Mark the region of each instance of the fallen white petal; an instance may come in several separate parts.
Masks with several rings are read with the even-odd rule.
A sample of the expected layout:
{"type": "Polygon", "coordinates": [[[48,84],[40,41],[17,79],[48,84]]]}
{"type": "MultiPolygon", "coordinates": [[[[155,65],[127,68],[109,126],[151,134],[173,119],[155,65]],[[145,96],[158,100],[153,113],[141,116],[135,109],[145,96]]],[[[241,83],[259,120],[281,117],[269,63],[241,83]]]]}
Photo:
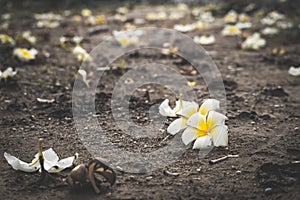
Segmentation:
{"type": "Polygon", "coordinates": [[[71,156],[71,157],[66,158],[59,161],[53,166],[50,169],[46,170],[50,173],[56,173],[61,171],[65,169],[73,166],[73,161],[74,163],[75,156],[71,156]]]}
{"type": "Polygon", "coordinates": [[[212,145],[211,138],[210,136],[204,136],[197,138],[195,142],[194,141],[193,149],[204,149],[210,147],[212,145]]]}
{"type": "Polygon", "coordinates": [[[211,132],[211,134],[213,141],[214,146],[228,146],[228,127],[225,125],[221,125],[223,126],[218,126],[214,128],[211,132]]]}
{"type": "Polygon", "coordinates": [[[185,120],[182,116],[181,118],[175,120],[168,126],[167,131],[169,133],[172,135],[174,135],[180,131],[181,130],[185,128],[186,128],[186,118],[185,120]]]}
{"type": "Polygon", "coordinates": [[[19,159],[14,156],[13,156],[10,154],[5,152],[4,155],[4,156],[7,161],[12,167],[13,169],[22,171],[27,172],[34,172],[38,170],[40,166],[39,163],[36,164],[32,166],[29,166],[29,163],[27,163],[19,159]]]}
{"type": "Polygon", "coordinates": [[[220,102],[218,100],[214,99],[207,99],[207,101],[206,99],[200,107],[199,111],[202,115],[206,115],[209,111],[214,110],[218,110],[220,107],[220,102]]]}
{"type": "Polygon", "coordinates": [[[185,145],[187,145],[193,141],[197,138],[197,130],[193,128],[189,127],[187,127],[183,133],[182,136],[182,140],[185,145]]]}
{"type": "Polygon", "coordinates": [[[293,76],[300,76],[300,67],[297,67],[291,66],[289,69],[288,73],[293,76]]]}
{"type": "Polygon", "coordinates": [[[41,103],[54,103],[55,101],[55,99],[47,99],[37,98],[37,101],[41,103]]]}
{"type": "Polygon", "coordinates": [[[176,115],[174,111],[174,109],[173,111],[169,105],[169,100],[167,99],[165,99],[161,104],[159,107],[159,113],[164,116],[172,117],[176,117],[176,115]]]}

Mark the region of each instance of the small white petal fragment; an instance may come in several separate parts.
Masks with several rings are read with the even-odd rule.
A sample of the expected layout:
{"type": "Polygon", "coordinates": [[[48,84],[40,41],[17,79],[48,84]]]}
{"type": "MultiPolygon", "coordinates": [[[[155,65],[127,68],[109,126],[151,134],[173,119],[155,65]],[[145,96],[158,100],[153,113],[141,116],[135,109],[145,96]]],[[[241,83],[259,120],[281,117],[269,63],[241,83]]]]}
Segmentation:
{"type": "Polygon", "coordinates": [[[288,73],[293,76],[300,76],[300,67],[297,67],[291,66],[289,69],[288,73]]]}
{"type": "Polygon", "coordinates": [[[195,142],[194,141],[193,149],[204,149],[208,148],[212,145],[211,138],[211,137],[207,135],[208,136],[205,136],[197,138],[195,142]]]}

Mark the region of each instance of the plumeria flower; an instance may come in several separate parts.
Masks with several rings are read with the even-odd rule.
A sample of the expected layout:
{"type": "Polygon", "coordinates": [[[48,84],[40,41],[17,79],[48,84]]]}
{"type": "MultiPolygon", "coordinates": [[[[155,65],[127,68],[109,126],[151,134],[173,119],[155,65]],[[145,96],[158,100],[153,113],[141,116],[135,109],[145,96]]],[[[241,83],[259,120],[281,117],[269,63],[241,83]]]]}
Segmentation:
{"type": "Polygon", "coordinates": [[[117,13],[117,14],[114,15],[114,20],[116,21],[123,22],[127,21],[127,16],[122,14],[117,13]]]}
{"type": "Polygon", "coordinates": [[[73,42],[77,45],[81,44],[79,43],[84,39],[82,37],[78,36],[74,36],[72,39],[73,42]]]}
{"type": "Polygon", "coordinates": [[[72,52],[74,56],[75,55],[77,57],[78,61],[83,62],[87,61],[91,61],[91,56],[89,55],[85,49],[83,49],[80,45],[76,45],[78,46],[74,47],[72,52]]]}
{"type": "Polygon", "coordinates": [[[36,39],[37,40],[35,36],[32,35],[31,31],[26,31],[22,33],[21,37],[30,44],[32,45],[36,43],[36,39]]]}
{"type": "Polygon", "coordinates": [[[284,21],[278,21],[276,24],[277,27],[281,29],[288,29],[293,27],[293,23],[292,22],[284,21]]]}
{"type": "Polygon", "coordinates": [[[185,17],[185,13],[184,12],[180,12],[176,11],[177,12],[171,12],[169,16],[169,19],[172,20],[177,20],[181,19],[185,17]]]}
{"type": "Polygon", "coordinates": [[[271,27],[267,27],[265,28],[260,32],[264,35],[274,35],[279,33],[279,30],[277,28],[271,27]]]}
{"type": "Polygon", "coordinates": [[[51,12],[49,13],[35,14],[34,16],[37,21],[36,25],[40,28],[46,27],[47,28],[55,28],[59,26],[60,25],[60,21],[64,18],[61,15],[52,13],[51,12]]]}
{"type": "Polygon", "coordinates": [[[16,75],[17,73],[16,69],[15,72],[12,67],[8,67],[7,69],[2,72],[0,69],[0,80],[4,79],[5,81],[8,77],[12,77],[16,75]]]}
{"type": "Polygon", "coordinates": [[[86,8],[81,10],[81,15],[85,17],[88,17],[92,15],[92,11],[86,8]]]}
{"type": "Polygon", "coordinates": [[[98,16],[89,16],[86,20],[85,22],[87,23],[85,24],[92,25],[104,24],[106,20],[104,15],[100,15],[98,16]]]}
{"type": "Polygon", "coordinates": [[[254,34],[246,38],[246,40],[242,43],[241,47],[243,48],[241,49],[254,50],[258,50],[266,45],[266,40],[262,38],[261,38],[259,33],[254,33],[254,34]]]}
{"type": "Polygon", "coordinates": [[[145,17],[146,20],[151,21],[163,21],[167,19],[167,15],[166,12],[160,12],[158,13],[152,12],[148,13],[147,14],[145,17]]]}
{"type": "Polygon", "coordinates": [[[215,21],[215,19],[212,14],[212,12],[207,12],[209,11],[200,13],[199,18],[201,20],[204,22],[211,23],[215,21]]]}
{"type": "Polygon", "coordinates": [[[122,47],[133,46],[135,46],[139,44],[139,38],[142,34],[143,36],[143,31],[140,30],[130,29],[126,31],[113,31],[113,34],[115,38],[122,47]]]}
{"type": "Polygon", "coordinates": [[[225,23],[235,23],[237,21],[238,17],[238,15],[236,11],[232,10],[228,12],[224,17],[224,19],[225,23]]]}
{"type": "Polygon", "coordinates": [[[116,12],[120,14],[124,14],[123,15],[128,13],[129,11],[129,9],[125,6],[121,7],[120,7],[116,9],[116,12]]]}
{"type": "Polygon", "coordinates": [[[194,42],[198,44],[205,45],[210,45],[215,43],[215,39],[214,35],[204,35],[200,37],[199,36],[195,36],[194,38],[194,42]]]}
{"type": "Polygon", "coordinates": [[[32,48],[29,50],[25,48],[17,48],[13,51],[13,55],[17,57],[18,57],[18,59],[24,62],[27,62],[31,60],[34,60],[36,56],[38,53],[38,51],[36,49],[32,48]]]}
{"type": "Polygon", "coordinates": [[[262,19],[261,18],[261,23],[265,25],[272,25],[276,23],[277,21],[285,19],[285,16],[283,14],[276,12],[278,11],[273,11],[269,13],[268,14],[268,15],[262,19]]]}
{"type": "Polygon", "coordinates": [[[207,24],[202,21],[196,21],[198,22],[194,23],[195,27],[195,29],[202,30],[206,28],[207,26],[207,24]]]}
{"type": "Polygon", "coordinates": [[[247,14],[241,13],[238,18],[239,22],[249,22],[250,20],[250,18],[247,14]]]}
{"type": "Polygon", "coordinates": [[[233,25],[226,25],[222,31],[222,35],[227,36],[231,36],[240,35],[241,33],[241,31],[237,26],[233,25]]]}
{"type": "Polygon", "coordinates": [[[44,170],[50,173],[56,173],[73,166],[73,163],[75,159],[75,155],[61,160],[59,160],[59,158],[52,148],[48,149],[49,150],[42,151],[41,148],[42,139],[39,139],[39,148],[38,152],[34,157],[34,158],[31,163],[27,163],[6,152],[5,151],[4,156],[7,161],[11,166],[13,169],[22,171],[27,172],[34,172],[38,171],[42,172],[42,170],[44,170]],[[40,163],[41,158],[43,161],[43,166],[41,166],[41,161],[40,163]]]}
{"type": "Polygon", "coordinates": [[[181,11],[185,11],[189,9],[187,4],[181,3],[180,2],[177,6],[177,10],[181,11]]]}
{"type": "Polygon", "coordinates": [[[171,55],[176,56],[178,52],[179,48],[176,46],[174,46],[170,43],[164,43],[163,46],[162,50],[161,48],[161,53],[165,55],[171,55]]]}
{"type": "Polygon", "coordinates": [[[212,99],[207,99],[201,106],[198,112],[194,113],[187,121],[187,127],[182,135],[182,140],[185,145],[187,145],[193,141],[196,140],[193,145],[193,149],[203,149],[209,147],[213,144],[215,146],[228,146],[228,129],[225,124],[226,116],[220,113],[215,111],[215,110],[219,109],[219,101],[212,99]]]}
{"type": "Polygon", "coordinates": [[[1,44],[8,44],[12,46],[16,45],[15,44],[15,40],[11,37],[5,34],[0,34],[0,38],[1,44]]]}
{"type": "Polygon", "coordinates": [[[289,74],[293,76],[300,76],[300,67],[297,67],[291,66],[288,71],[289,74]]]}
{"type": "Polygon", "coordinates": [[[195,24],[184,24],[186,25],[182,24],[176,24],[175,26],[174,24],[174,29],[180,32],[184,33],[194,31],[196,28],[195,24]]]}

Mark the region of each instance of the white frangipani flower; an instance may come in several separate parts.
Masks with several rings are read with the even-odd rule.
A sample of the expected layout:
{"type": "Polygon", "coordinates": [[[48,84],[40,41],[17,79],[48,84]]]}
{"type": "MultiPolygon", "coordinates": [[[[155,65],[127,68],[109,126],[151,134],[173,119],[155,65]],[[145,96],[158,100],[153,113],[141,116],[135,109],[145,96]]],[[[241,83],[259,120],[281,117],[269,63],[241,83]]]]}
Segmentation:
{"type": "Polygon", "coordinates": [[[194,42],[198,44],[205,45],[210,45],[215,43],[215,39],[214,35],[204,35],[200,37],[199,36],[195,36],[194,38],[194,42]]]}
{"type": "Polygon", "coordinates": [[[87,52],[85,49],[83,49],[80,45],[76,45],[78,46],[74,47],[72,52],[74,56],[75,55],[77,57],[78,61],[83,62],[87,61],[91,61],[92,58],[91,57],[87,52]]]}
{"type": "Polygon", "coordinates": [[[0,38],[1,44],[8,44],[12,46],[16,45],[15,44],[15,40],[11,37],[5,34],[0,34],[0,38]]]}
{"type": "Polygon", "coordinates": [[[32,48],[29,50],[25,48],[16,48],[15,50],[14,48],[13,55],[17,57],[18,57],[18,59],[24,62],[27,62],[31,60],[34,60],[36,56],[38,53],[38,51],[36,49],[32,48]]]}
{"type": "Polygon", "coordinates": [[[16,69],[15,72],[12,67],[8,67],[7,69],[2,72],[0,69],[0,80],[2,79],[6,80],[8,77],[12,77],[16,75],[17,73],[16,69]]]}
{"type": "Polygon", "coordinates": [[[300,67],[297,67],[291,66],[288,71],[289,74],[293,76],[300,76],[300,67]]]}
{"type": "Polygon", "coordinates": [[[45,170],[50,173],[56,173],[73,166],[73,161],[74,163],[75,156],[73,156],[60,160],[59,159],[59,158],[52,148],[49,149],[42,152],[41,149],[41,144],[42,140],[40,138],[39,143],[39,151],[34,157],[34,158],[31,163],[27,163],[6,152],[5,151],[4,156],[7,161],[12,167],[13,169],[22,171],[27,172],[32,172],[41,171],[42,166],[40,164],[40,159],[43,159],[43,164],[44,170],[45,170]]]}
{"type": "Polygon", "coordinates": [[[32,35],[31,31],[26,31],[24,32],[23,32],[21,36],[22,36],[23,39],[27,42],[32,45],[36,43],[36,39],[37,40],[35,36],[32,35]]]}
{"type": "Polygon", "coordinates": [[[258,50],[266,45],[266,40],[262,38],[261,38],[259,33],[254,33],[254,34],[246,38],[246,39],[242,44],[242,46],[241,44],[242,49],[251,50],[258,50]]]}
{"type": "Polygon", "coordinates": [[[265,28],[260,32],[264,35],[273,35],[279,33],[279,30],[277,28],[271,27],[267,27],[265,28]]]}
{"type": "Polygon", "coordinates": [[[238,19],[238,15],[236,11],[232,10],[228,12],[224,17],[225,24],[226,23],[236,23],[237,19],[238,19]]]}
{"type": "Polygon", "coordinates": [[[222,35],[227,36],[233,36],[240,35],[241,33],[241,31],[237,26],[233,25],[226,25],[222,31],[222,35]]]}
{"type": "Polygon", "coordinates": [[[209,147],[213,144],[215,146],[228,146],[228,129],[225,124],[226,116],[214,110],[219,109],[219,101],[213,99],[209,99],[204,102],[201,106],[198,113],[197,112],[190,117],[187,122],[187,127],[182,135],[182,140],[185,145],[187,145],[193,141],[196,140],[193,145],[193,149],[203,149],[209,147]]]}
{"type": "Polygon", "coordinates": [[[196,29],[196,25],[194,24],[184,24],[186,25],[180,24],[176,24],[175,26],[174,24],[174,29],[180,32],[184,33],[194,31],[196,29]]]}
{"type": "Polygon", "coordinates": [[[139,37],[144,34],[142,30],[130,29],[126,30],[128,31],[113,31],[113,34],[115,38],[122,47],[133,46],[135,46],[139,44],[139,37]]]}

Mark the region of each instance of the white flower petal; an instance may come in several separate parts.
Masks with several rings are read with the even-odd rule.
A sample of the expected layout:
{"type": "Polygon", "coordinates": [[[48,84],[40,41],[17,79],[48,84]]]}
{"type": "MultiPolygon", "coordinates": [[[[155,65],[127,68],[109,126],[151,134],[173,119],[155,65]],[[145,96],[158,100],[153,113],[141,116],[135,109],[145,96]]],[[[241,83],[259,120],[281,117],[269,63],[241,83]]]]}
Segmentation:
{"type": "Polygon", "coordinates": [[[211,137],[209,136],[205,136],[197,138],[195,142],[194,141],[193,149],[204,149],[210,147],[212,143],[211,141],[211,137]]]}
{"type": "Polygon", "coordinates": [[[207,121],[206,119],[208,129],[211,129],[218,125],[224,125],[225,121],[227,118],[226,116],[218,112],[214,111],[209,111],[208,115],[207,116],[207,121]]]}
{"type": "Polygon", "coordinates": [[[228,127],[224,125],[220,126],[218,126],[214,128],[211,132],[211,135],[213,140],[214,146],[228,146],[228,127]]]}
{"type": "Polygon", "coordinates": [[[73,166],[73,161],[74,163],[75,156],[73,156],[63,159],[56,163],[52,163],[55,164],[48,170],[47,171],[51,173],[56,173],[61,171],[65,169],[73,166]]]}
{"type": "Polygon", "coordinates": [[[199,130],[206,130],[206,116],[204,115],[202,115],[198,112],[197,112],[191,116],[187,121],[187,125],[191,127],[195,128],[199,130]],[[204,127],[205,125],[205,128],[201,128],[203,124],[204,127]]]}
{"type": "Polygon", "coordinates": [[[183,103],[183,109],[176,114],[178,114],[185,117],[186,118],[188,118],[197,112],[198,108],[198,104],[194,102],[191,102],[187,103],[183,103]]]}
{"type": "Polygon", "coordinates": [[[189,127],[187,127],[183,133],[182,136],[182,140],[185,145],[187,145],[193,141],[197,138],[197,130],[193,128],[189,127]]]}
{"type": "Polygon", "coordinates": [[[180,118],[175,120],[168,126],[167,131],[167,132],[173,135],[174,135],[180,131],[181,130],[185,128],[186,128],[186,119],[182,118],[180,118]]]}
{"type": "Polygon", "coordinates": [[[29,166],[29,164],[23,161],[22,161],[14,156],[13,156],[10,154],[5,152],[4,155],[4,156],[7,161],[12,167],[13,169],[22,171],[27,172],[34,172],[38,170],[40,166],[39,163],[38,163],[33,166],[29,166]]]}
{"type": "Polygon", "coordinates": [[[202,115],[206,115],[209,111],[214,110],[218,110],[220,107],[220,102],[218,100],[214,99],[208,99],[204,101],[199,110],[199,111],[202,115]]]}
{"type": "Polygon", "coordinates": [[[169,100],[167,99],[165,99],[161,104],[159,107],[159,113],[164,116],[172,117],[176,117],[176,115],[174,111],[174,109],[173,111],[169,105],[169,100]]]}

